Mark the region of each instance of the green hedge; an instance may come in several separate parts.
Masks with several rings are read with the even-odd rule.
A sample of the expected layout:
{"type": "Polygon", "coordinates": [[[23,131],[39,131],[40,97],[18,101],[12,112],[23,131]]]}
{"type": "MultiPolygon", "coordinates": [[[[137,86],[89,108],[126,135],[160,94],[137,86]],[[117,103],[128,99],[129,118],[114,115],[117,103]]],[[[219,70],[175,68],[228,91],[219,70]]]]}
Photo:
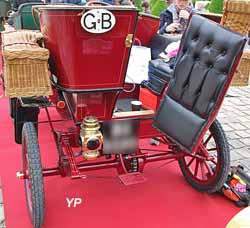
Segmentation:
{"type": "MultiPolygon", "coordinates": [[[[167,4],[166,4],[165,0],[150,0],[149,2],[150,10],[152,15],[159,16],[161,12],[167,8],[167,4]]],[[[143,0],[134,0],[134,3],[137,8],[141,11],[142,11],[142,9],[141,5],[143,0]]]]}
{"type": "Polygon", "coordinates": [[[134,3],[137,8],[141,11],[142,11],[142,5],[141,7],[142,3],[142,0],[134,0],[134,3]]]}
{"type": "Polygon", "coordinates": [[[223,0],[212,0],[211,3],[205,8],[209,10],[209,12],[216,13],[220,13],[220,15],[223,11],[223,0]]]}
{"type": "Polygon", "coordinates": [[[165,0],[150,0],[150,9],[152,14],[156,16],[159,16],[161,12],[167,8],[167,4],[166,4],[165,0]]]}
{"type": "Polygon", "coordinates": [[[168,7],[165,1],[166,0],[150,0],[150,9],[152,14],[159,17],[161,12],[167,8],[168,7]]]}

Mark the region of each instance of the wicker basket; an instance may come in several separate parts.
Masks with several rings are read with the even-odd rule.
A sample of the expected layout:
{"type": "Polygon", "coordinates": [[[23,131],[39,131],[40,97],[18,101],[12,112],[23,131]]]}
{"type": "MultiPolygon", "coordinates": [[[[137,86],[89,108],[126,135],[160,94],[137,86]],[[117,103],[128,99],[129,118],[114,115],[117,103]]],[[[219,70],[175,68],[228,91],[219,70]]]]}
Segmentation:
{"type": "Polygon", "coordinates": [[[246,50],[244,51],[237,69],[232,81],[230,85],[233,86],[246,86],[249,84],[250,68],[250,50],[246,50]]]}
{"type": "Polygon", "coordinates": [[[11,97],[19,97],[42,96],[52,95],[51,83],[50,85],[48,66],[49,51],[47,49],[39,47],[36,41],[41,39],[41,34],[36,32],[28,31],[15,31],[13,32],[7,32],[2,34],[4,67],[5,95],[11,97]]]}
{"type": "MultiPolygon", "coordinates": [[[[221,24],[226,27],[230,29],[243,35],[248,35],[248,34],[250,30],[250,0],[225,0],[224,3],[223,15],[221,20],[221,24]]],[[[249,82],[250,70],[250,52],[249,50],[245,50],[240,61],[240,62],[233,79],[231,83],[231,86],[247,86],[249,82]]]]}
{"type": "Polygon", "coordinates": [[[222,25],[229,28],[230,29],[243,35],[247,35],[250,30],[250,1],[248,0],[225,0],[224,5],[223,14],[221,22],[222,25]]]}

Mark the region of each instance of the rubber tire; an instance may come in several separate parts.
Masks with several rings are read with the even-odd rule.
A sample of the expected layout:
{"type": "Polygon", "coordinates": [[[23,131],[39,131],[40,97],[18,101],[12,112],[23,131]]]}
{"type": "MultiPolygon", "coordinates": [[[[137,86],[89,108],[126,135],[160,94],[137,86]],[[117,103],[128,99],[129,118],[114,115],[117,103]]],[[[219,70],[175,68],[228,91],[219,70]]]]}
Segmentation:
{"type": "Polygon", "coordinates": [[[221,164],[218,173],[213,182],[208,185],[202,185],[196,182],[191,178],[190,177],[186,171],[185,166],[185,161],[183,157],[179,159],[179,165],[182,173],[187,182],[193,187],[199,191],[209,193],[213,193],[221,189],[221,188],[226,181],[227,180],[230,167],[230,151],[227,139],[224,131],[220,123],[216,120],[213,123],[209,128],[218,146],[219,150],[218,152],[221,158],[221,164]]]}
{"type": "MultiPolygon", "coordinates": [[[[39,228],[43,225],[44,221],[44,210],[45,204],[44,191],[44,187],[42,171],[42,167],[40,155],[40,151],[37,138],[36,130],[34,124],[31,122],[25,122],[23,128],[22,140],[23,146],[23,169],[25,169],[25,160],[28,161],[27,167],[28,167],[30,190],[31,199],[32,207],[32,211],[27,207],[34,228],[39,228]],[[26,154],[24,148],[24,144],[26,144],[26,154]],[[27,152],[27,157],[26,155],[27,152]]],[[[27,205],[28,207],[29,198],[27,187],[27,183],[24,182],[27,205]]]]}

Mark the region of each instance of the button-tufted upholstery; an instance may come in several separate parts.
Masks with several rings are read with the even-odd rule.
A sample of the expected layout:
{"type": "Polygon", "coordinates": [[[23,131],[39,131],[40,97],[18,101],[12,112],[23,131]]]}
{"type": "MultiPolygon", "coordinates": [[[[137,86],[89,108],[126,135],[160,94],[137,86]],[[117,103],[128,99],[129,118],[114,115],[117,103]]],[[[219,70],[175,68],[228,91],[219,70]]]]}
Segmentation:
{"type": "Polygon", "coordinates": [[[174,71],[174,78],[171,80],[170,85],[157,113],[154,122],[154,126],[164,133],[182,148],[192,152],[203,129],[205,128],[216,113],[218,107],[221,103],[232,77],[233,70],[241,54],[246,41],[244,37],[225,29],[217,24],[198,15],[194,15],[191,20],[181,42],[181,48],[177,58],[176,65],[174,71]]]}

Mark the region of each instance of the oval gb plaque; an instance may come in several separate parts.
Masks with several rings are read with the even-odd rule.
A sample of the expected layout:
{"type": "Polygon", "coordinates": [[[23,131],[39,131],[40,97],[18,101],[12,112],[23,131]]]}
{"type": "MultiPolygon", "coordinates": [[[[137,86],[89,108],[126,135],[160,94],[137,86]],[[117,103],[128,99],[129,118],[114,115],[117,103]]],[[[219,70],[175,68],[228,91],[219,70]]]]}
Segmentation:
{"type": "Polygon", "coordinates": [[[109,11],[105,9],[93,9],[84,13],[81,18],[81,24],[84,29],[88,32],[93,33],[104,33],[110,31],[114,26],[116,22],[115,16],[109,11]]]}

